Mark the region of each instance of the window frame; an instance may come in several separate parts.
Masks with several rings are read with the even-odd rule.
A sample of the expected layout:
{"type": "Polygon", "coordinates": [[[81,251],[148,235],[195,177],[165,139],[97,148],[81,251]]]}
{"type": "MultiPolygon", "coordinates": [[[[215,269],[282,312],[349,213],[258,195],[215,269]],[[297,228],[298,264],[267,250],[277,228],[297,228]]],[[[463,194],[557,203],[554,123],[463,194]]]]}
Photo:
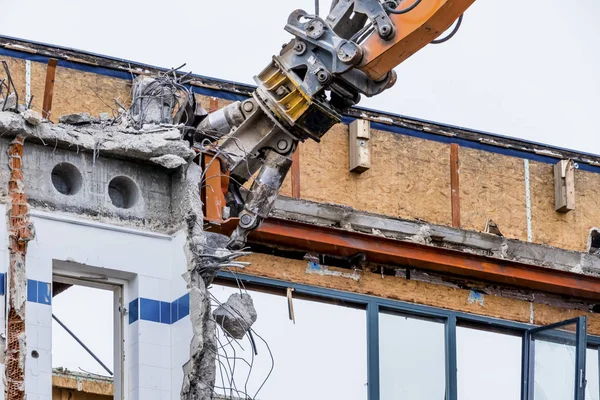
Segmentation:
{"type": "MultiPolygon", "coordinates": [[[[446,400],[458,400],[456,333],[457,325],[464,323],[471,327],[486,330],[497,328],[522,337],[522,361],[521,400],[528,400],[527,378],[529,369],[529,341],[531,332],[541,328],[535,325],[473,314],[383,298],[308,285],[255,276],[224,271],[220,271],[214,284],[234,284],[238,281],[264,288],[282,289],[292,288],[297,293],[311,296],[317,299],[342,300],[362,308],[366,308],[367,330],[367,366],[368,400],[380,400],[379,363],[379,315],[380,309],[395,311],[411,316],[443,320],[445,324],[446,364],[446,400]]],[[[600,336],[588,335],[580,329],[577,335],[583,335],[588,347],[600,347],[600,336]]],[[[580,317],[570,321],[581,320],[585,321],[585,317],[580,317]]],[[[553,325],[568,323],[569,321],[564,321],[553,325]]]]}
{"type": "Polygon", "coordinates": [[[113,293],[113,365],[109,366],[113,369],[113,400],[122,400],[128,398],[126,394],[129,390],[127,384],[129,380],[129,362],[127,362],[129,357],[125,358],[125,350],[128,345],[125,338],[129,338],[128,327],[124,305],[124,301],[127,289],[127,281],[122,279],[104,277],[100,278],[88,277],[82,274],[78,275],[70,271],[55,268],[52,277],[52,282],[59,282],[79,286],[105,290],[113,293]]]}

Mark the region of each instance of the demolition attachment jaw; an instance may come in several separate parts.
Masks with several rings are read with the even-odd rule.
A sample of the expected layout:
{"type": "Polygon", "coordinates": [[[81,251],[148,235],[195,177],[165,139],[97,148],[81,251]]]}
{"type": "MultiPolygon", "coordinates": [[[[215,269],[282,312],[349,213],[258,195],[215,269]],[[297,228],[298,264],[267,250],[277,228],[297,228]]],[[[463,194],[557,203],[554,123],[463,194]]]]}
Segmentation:
{"type": "Polygon", "coordinates": [[[239,219],[239,225],[231,237],[230,248],[238,249],[244,246],[249,232],[258,228],[271,210],[291,163],[291,157],[299,141],[310,139],[317,141],[335,124],[340,122],[343,111],[358,103],[361,95],[374,96],[393,86],[397,79],[393,68],[444,32],[475,0],[407,0],[400,2],[393,0],[334,0],[330,13],[325,19],[298,9],[289,16],[285,29],[294,37],[255,79],[257,88],[250,99],[232,104],[211,114],[195,126],[194,143],[210,142],[211,151],[221,159],[224,172],[239,189],[258,172],[257,176],[245,198],[238,189],[232,191],[230,208],[239,219]]]}

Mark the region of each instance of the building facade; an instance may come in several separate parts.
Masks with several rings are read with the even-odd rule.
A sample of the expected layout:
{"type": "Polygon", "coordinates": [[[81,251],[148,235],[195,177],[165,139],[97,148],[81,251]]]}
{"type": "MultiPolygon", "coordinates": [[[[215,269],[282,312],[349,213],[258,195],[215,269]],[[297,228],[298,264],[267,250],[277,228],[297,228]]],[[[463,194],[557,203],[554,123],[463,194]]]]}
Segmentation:
{"type": "MultiPolygon", "coordinates": [[[[193,398],[208,387],[213,398],[339,398],[364,399],[419,398],[430,399],[519,398],[599,398],[600,292],[600,233],[600,157],[475,131],[358,108],[352,110],[318,143],[302,143],[272,215],[250,238],[250,254],[238,260],[249,264],[221,265],[214,281],[197,282],[196,238],[204,252],[219,246],[217,233],[230,234],[235,221],[224,219],[223,177],[213,155],[193,153],[175,125],[163,125],[137,132],[118,127],[115,118],[131,104],[131,79],[138,75],[157,76],[163,69],[9,38],[0,38],[0,57],[8,67],[0,73],[23,103],[47,115],[49,121],[31,121],[22,110],[0,112],[0,189],[6,229],[0,231],[4,246],[2,262],[6,349],[4,387],[10,400],[26,393],[28,399],[84,398],[57,381],[52,369],[52,296],[60,285],[100,287],[114,292],[114,394],[92,392],[93,396],[136,400],[193,398]],[[235,342],[211,320],[210,313],[237,292],[251,294],[258,318],[251,333],[235,342]],[[368,147],[366,167],[357,173],[348,166],[356,148],[353,139],[368,147]],[[356,121],[368,121],[366,137],[355,137],[351,132],[356,121]],[[565,326],[539,328],[566,320],[565,326]],[[62,115],[85,119],[58,120],[62,115]]],[[[248,97],[252,87],[194,75],[188,86],[204,109],[213,110],[248,97]]]]}

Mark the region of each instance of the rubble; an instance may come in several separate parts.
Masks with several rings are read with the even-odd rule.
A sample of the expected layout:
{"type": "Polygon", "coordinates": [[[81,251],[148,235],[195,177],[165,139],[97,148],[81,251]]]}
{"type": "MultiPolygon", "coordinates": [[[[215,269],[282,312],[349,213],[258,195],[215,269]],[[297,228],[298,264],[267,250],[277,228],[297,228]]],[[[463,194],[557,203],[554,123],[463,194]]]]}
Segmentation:
{"type": "Polygon", "coordinates": [[[203,217],[202,206],[198,188],[201,182],[201,174],[199,166],[192,162],[184,172],[177,189],[180,194],[179,202],[186,225],[187,235],[185,250],[188,266],[188,271],[185,277],[190,291],[190,317],[193,329],[193,336],[190,346],[190,360],[183,366],[184,378],[181,393],[182,400],[211,400],[215,383],[217,345],[215,325],[210,313],[210,295],[207,289],[209,283],[210,276],[203,276],[202,272],[206,266],[202,257],[205,250],[210,248],[206,244],[206,238],[201,221],[203,217]]]}
{"type": "Polygon", "coordinates": [[[179,156],[170,154],[165,155],[151,158],[150,161],[157,164],[169,169],[174,169],[187,164],[187,161],[183,158],[179,156]]]}
{"type": "Polygon", "coordinates": [[[41,114],[36,111],[29,109],[23,113],[23,117],[27,123],[32,124],[30,125],[36,126],[40,125],[43,121],[44,120],[41,114]]]}
{"type": "Polygon", "coordinates": [[[12,136],[21,135],[26,138],[36,139],[44,143],[86,151],[125,158],[152,162],[167,168],[176,168],[182,165],[181,159],[190,162],[196,155],[187,142],[182,140],[180,131],[176,128],[164,129],[141,135],[132,134],[117,126],[90,125],[76,126],[63,124],[57,125],[45,122],[37,126],[33,126],[26,122],[24,116],[10,112],[0,112],[0,131],[5,132],[5,136],[12,136]],[[167,163],[161,156],[169,155],[167,163]]]}
{"type": "Polygon", "coordinates": [[[137,128],[147,125],[173,124],[173,110],[177,100],[176,96],[177,88],[171,84],[169,80],[145,76],[139,76],[133,81],[132,96],[132,105],[130,111],[134,123],[137,128]]]}
{"type": "Polygon", "coordinates": [[[100,123],[106,123],[112,121],[112,118],[110,114],[106,112],[101,112],[103,113],[100,113],[98,118],[100,123]]]}
{"type": "Polygon", "coordinates": [[[245,293],[233,293],[228,300],[213,311],[213,317],[218,325],[219,324],[228,335],[236,339],[242,339],[257,319],[257,314],[253,304],[253,301],[250,295],[245,293]]]}
{"type": "Polygon", "coordinates": [[[14,92],[9,95],[4,99],[0,99],[0,111],[11,110],[13,110],[17,108],[17,98],[14,92]]]}
{"type": "Polygon", "coordinates": [[[86,112],[82,113],[77,113],[64,115],[59,118],[59,123],[63,124],[76,125],[89,124],[93,122],[93,120],[90,114],[86,112]]]}

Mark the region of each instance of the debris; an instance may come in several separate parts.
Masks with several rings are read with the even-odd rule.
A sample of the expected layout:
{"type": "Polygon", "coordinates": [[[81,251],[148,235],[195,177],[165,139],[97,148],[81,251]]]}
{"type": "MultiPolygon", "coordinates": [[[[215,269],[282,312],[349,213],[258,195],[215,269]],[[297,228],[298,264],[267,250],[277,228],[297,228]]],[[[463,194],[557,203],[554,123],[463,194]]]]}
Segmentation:
{"type": "Polygon", "coordinates": [[[187,164],[187,161],[183,158],[179,156],[170,154],[165,155],[151,158],[150,161],[169,169],[174,169],[187,164]]]}
{"type": "Polygon", "coordinates": [[[31,109],[28,109],[23,113],[23,117],[27,123],[32,124],[30,125],[36,126],[40,125],[43,121],[43,119],[42,115],[38,112],[31,109]]]}
{"type": "Polygon", "coordinates": [[[99,119],[100,123],[104,123],[109,122],[113,119],[112,118],[110,114],[106,112],[103,112],[99,114],[99,119]]]}
{"type": "Polygon", "coordinates": [[[137,130],[151,130],[154,126],[180,124],[191,126],[196,122],[195,110],[197,106],[194,95],[186,84],[190,82],[190,73],[185,74],[177,73],[185,64],[153,77],[147,76],[138,76],[134,81],[132,87],[132,102],[130,108],[125,110],[123,115],[130,126],[137,130]]]}
{"type": "Polygon", "coordinates": [[[173,109],[177,101],[176,94],[177,88],[171,84],[168,78],[163,79],[144,76],[140,76],[133,81],[131,116],[136,127],[141,127],[145,124],[173,124],[173,109]]]}
{"type": "Polygon", "coordinates": [[[90,114],[86,112],[80,113],[70,114],[64,115],[59,118],[59,123],[65,124],[76,125],[88,124],[92,123],[92,118],[90,114]]]}
{"type": "Polygon", "coordinates": [[[493,234],[499,236],[503,236],[497,224],[491,219],[490,218],[486,224],[484,231],[486,233],[493,234]]]}
{"type": "Polygon", "coordinates": [[[4,99],[0,99],[0,110],[7,111],[12,111],[16,109],[17,107],[17,98],[15,94],[16,93],[12,93],[9,95],[4,99]]]}
{"type": "Polygon", "coordinates": [[[188,142],[181,140],[181,133],[178,129],[163,130],[157,133],[147,133],[143,135],[138,135],[125,132],[118,126],[92,125],[75,126],[65,125],[55,125],[45,122],[35,127],[26,122],[22,115],[9,112],[0,112],[0,131],[5,131],[13,135],[22,135],[26,137],[36,138],[43,142],[65,147],[71,147],[100,154],[122,157],[129,159],[142,160],[148,161],[152,158],[160,157],[164,155],[174,155],[188,161],[192,160],[197,155],[189,146],[188,142]]]}
{"type": "Polygon", "coordinates": [[[236,339],[242,339],[250,329],[252,325],[257,319],[257,314],[251,296],[245,293],[235,293],[230,296],[228,300],[213,311],[213,316],[215,320],[223,329],[227,334],[236,339]]]}

